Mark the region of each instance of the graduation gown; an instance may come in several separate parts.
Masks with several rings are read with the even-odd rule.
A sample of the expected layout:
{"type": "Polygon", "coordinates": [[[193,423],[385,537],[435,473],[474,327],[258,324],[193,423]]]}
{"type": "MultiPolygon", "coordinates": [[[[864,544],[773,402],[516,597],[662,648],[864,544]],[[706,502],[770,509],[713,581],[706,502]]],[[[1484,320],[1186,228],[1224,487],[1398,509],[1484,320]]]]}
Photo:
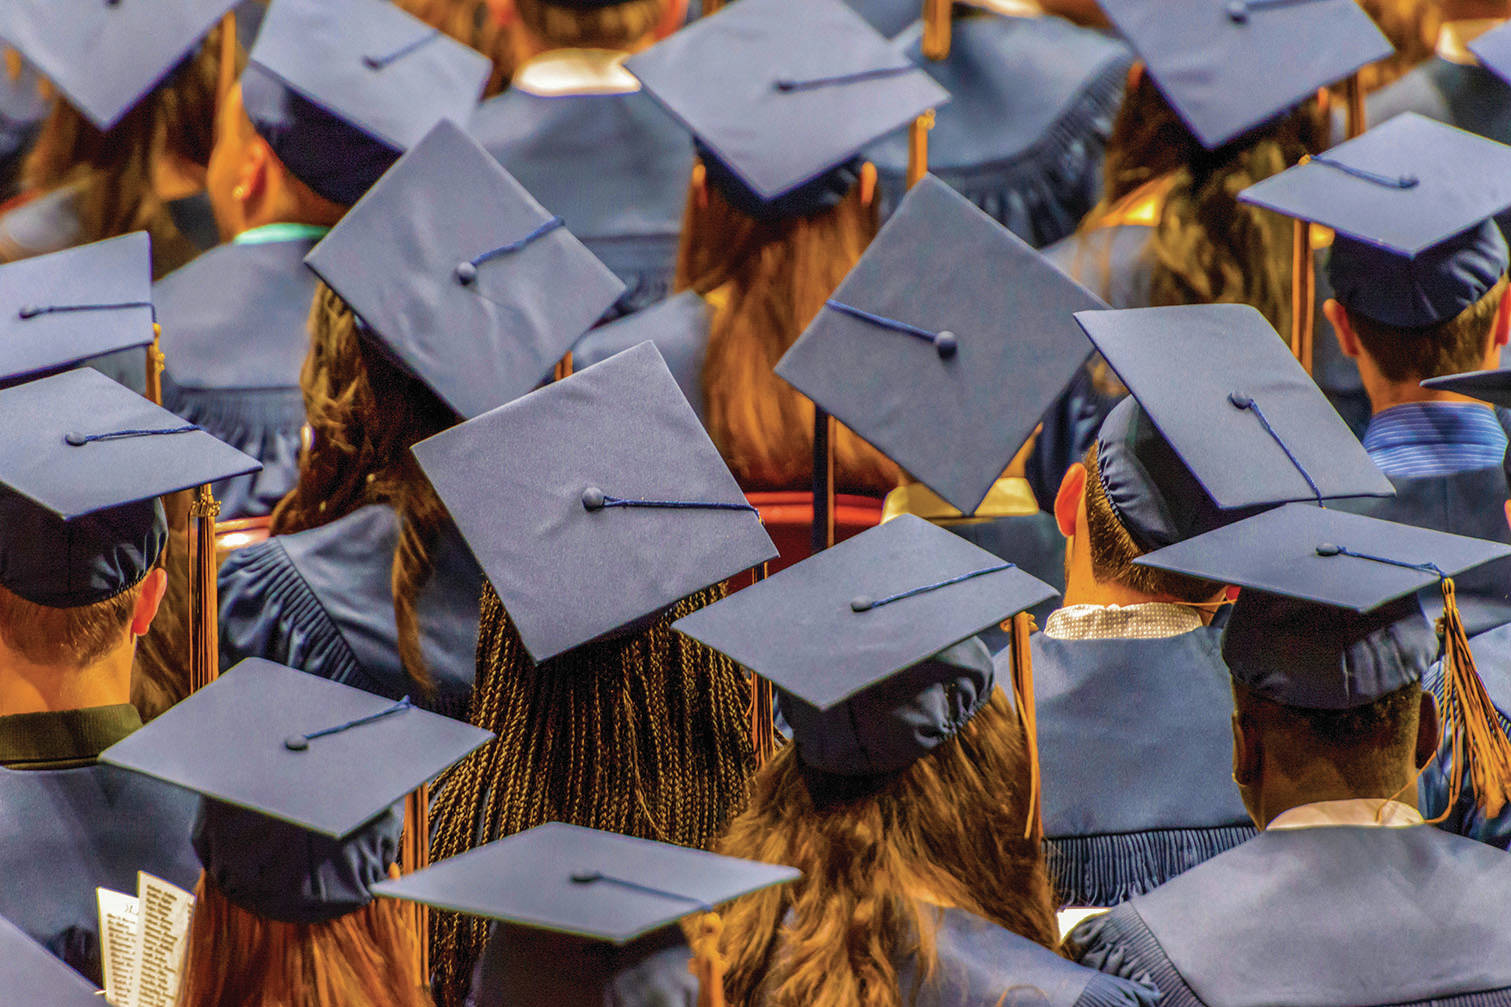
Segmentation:
{"type": "Polygon", "coordinates": [[[153,285],[166,364],[163,385],[164,406],[263,463],[263,471],[217,483],[213,489],[222,506],[221,521],[265,515],[297,482],[300,431],[305,421],[299,374],[309,346],[307,323],[317,279],[302,263],[315,241],[311,236],[292,240],[222,245],[153,285]]]}
{"type": "MultiPolygon", "coordinates": [[[[1123,43],[1060,18],[987,15],[956,18],[953,23],[950,55],[938,63],[923,57],[921,22],[897,36],[897,46],[951,94],[951,101],[935,110],[935,126],[929,135],[929,170],[1031,245],[1041,247],[1070,234],[1100,197],[1103,150],[1124,90],[1131,55],[1123,43]]],[[[908,128],[880,140],[864,153],[878,168],[883,214],[889,214],[905,194],[908,163],[908,128]]]]}
{"type": "Polygon", "coordinates": [[[1338,826],[1268,832],[1077,928],[1068,940],[1081,962],[1120,975],[1148,975],[1164,994],[1160,1007],[1227,1007],[1409,1005],[1476,1007],[1511,1004],[1511,930],[1504,911],[1511,898],[1511,861],[1504,852],[1429,827],[1385,828],[1338,826]]]}
{"type": "Polygon", "coordinates": [[[1220,655],[1221,629],[1209,626],[1176,636],[1157,639],[1060,640],[1038,633],[1032,637],[1044,827],[1050,868],[1062,905],[1110,906],[1156,887],[1256,834],[1232,778],[1231,677],[1220,655]]]}
{"type": "Polygon", "coordinates": [[[478,108],[469,130],[549,211],[562,217],[571,231],[629,287],[611,314],[635,312],[668,295],[675,270],[682,219],[694,157],[690,134],[644,92],[542,96],[513,87],[478,108]]]}
{"type": "MultiPolygon", "coordinates": [[[[79,188],[70,184],[18,203],[0,216],[0,262],[9,262],[76,247],[82,242],[78,205],[79,188]]],[[[152,234],[152,267],[155,280],[189,262],[216,241],[214,225],[206,195],[197,194],[166,204],[162,213],[151,220],[147,228],[152,234]]]]}
{"type": "Polygon", "coordinates": [[[260,657],[394,699],[410,694],[419,705],[458,718],[465,717],[475,671],[475,655],[482,574],[457,532],[448,522],[432,550],[434,572],[416,600],[422,650],[436,692],[427,696],[411,680],[399,659],[391,582],[392,559],[400,530],[396,514],[389,506],[374,503],[319,528],[272,538],[232,553],[221,567],[219,578],[221,669],[225,670],[247,657],[260,657]]]}

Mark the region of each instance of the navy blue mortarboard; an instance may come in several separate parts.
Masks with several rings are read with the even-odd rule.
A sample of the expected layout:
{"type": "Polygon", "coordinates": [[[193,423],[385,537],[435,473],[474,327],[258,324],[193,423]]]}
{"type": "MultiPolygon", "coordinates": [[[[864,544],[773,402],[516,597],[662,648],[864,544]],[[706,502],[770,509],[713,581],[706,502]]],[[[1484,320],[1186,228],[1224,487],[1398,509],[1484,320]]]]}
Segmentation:
{"type": "Polygon", "coordinates": [[[653,342],[671,371],[679,387],[702,420],[703,414],[702,371],[706,354],[712,314],[710,305],[693,290],[685,290],[651,306],[590,330],[573,348],[573,358],[578,370],[599,362],[617,353],[646,341],[653,342]]]}
{"type": "Polygon", "coordinates": [[[965,514],[972,513],[1092,350],[1072,315],[1106,305],[937,178],[926,176],[910,192],[814,321],[776,366],[778,374],[965,514]]]}
{"type": "Polygon", "coordinates": [[[1478,59],[1483,66],[1504,81],[1511,83],[1511,24],[1504,24],[1470,41],[1467,47],[1478,59]]]}
{"type": "Polygon", "coordinates": [[[1511,369],[1470,372],[1431,378],[1422,381],[1421,386],[1426,389],[1452,392],[1487,402],[1499,407],[1511,409],[1511,369]]]}
{"type": "Polygon", "coordinates": [[[160,555],[168,532],[158,496],[258,470],[259,463],[95,371],[83,368],[0,391],[0,429],[7,431],[0,452],[0,585],[31,602],[51,607],[78,607],[110,598],[140,582],[160,555]]]}
{"type": "Polygon", "coordinates": [[[809,214],[833,206],[852,188],[856,175],[847,167],[865,146],[948,99],[948,94],[840,0],[742,0],[688,26],[647,51],[632,56],[625,65],[655,98],[695,134],[710,181],[734,207],[762,221],[809,214]]]}
{"type": "Polygon", "coordinates": [[[723,856],[713,853],[561,823],[548,823],[513,835],[375,887],[375,894],[531,928],[621,945],[692,914],[773,885],[794,881],[802,875],[794,868],[723,856]]]}
{"type": "Polygon", "coordinates": [[[804,763],[832,774],[862,776],[901,770],[950,738],[989,700],[994,682],[991,656],[974,634],[1054,596],[1056,590],[988,552],[921,518],[905,515],[855,536],[676,622],[673,628],[723,653],[774,684],[804,763]]]}
{"type": "Polygon", "coordinates": [[[1438,642],[1417,601],[1417,591],[1487,562],[1511,555],[1510,546],[1295,502],[1144,556],[1137,564],[1244,588],[1227,624],[1223,654],[1235,678],[1260,695],[1286,705],[1317,709],[1340,709],[1367,704],[1419,678],[1437,654],[1438,642]]]}
{"type": "Polygon", "coordinates": [[[0,380],[11,381],[57,370],[97,356],[150,344],[154,339],[150,241],[145,231],[126,235],[0,266],[0,380]]]}
{"type": "Polygon", "coordinates": [[[480,98],[492,68],[487,58],[383,0],[274,0],[266,15],[242,78],[242,98],[247,117],[289,170],[318,194],[338,204],[351,205],[408,149],[442,119],[466,123],[480,98]]]}
{"type": "Polygon", "coordinates": [[[1203,145],[1213,150],[1303,102],[1320,88],[1346,78],[1367,64],[1391,55],[1393,47],[1355,0],[1100,0],[1101,9],[1143,60],[1156,85],[1203,145]]]}
{"type": "Polygon", "coordinates": [[[1240,194],[1240,200],[1337,230],[1327,266],[1335,298],[1345,307],[1377,322],[1400,328],[1422,328],[1449,320],[1484,296],[1507,270],[1508,254],[1505,240],[1490,219],[1511,205],[1511,147],[1413,113],[1405,113],[1315,158],[1254,185],[1240,194]]]}
{"type": "Polygon", "coordinates": [[[156,0],[127,3],[90,0],[7,0],[0,8],[0,35],[61,91],[72,105],[102,131],[110,129],[181,62],[237,0],[156,0]]]}
{"type": "Polygon", "coordinates": [[[531,657],[540,662],[655,615],[685,597],[775,557],[775,547],[653,345],[644,343],[414,446],[413,452],[500,598],[531,657]]]}
{"type": "Polygon", "coordinates": [[[79,974],[7,919],[0,917],[0,987],[9,1001],[18,1004],[45,1004],[51,1007],[96,1007],[100,1002],[99,991],[79,974]]]}
{"type": "Polygon", "coordinates": [[[309,254],[305,263],[346,302],[382,351],[425,384],[462,417],[475,417],[530,390],[619,297],[625,286],[459,126],[444,120],[411,149],[309,254]]]}
{"type": "Polygon", "coordinates": [[[1134,397],[1112,409],[1098,436],[1098,462],[1102,484],[1114,512],[1142,549],[1152,550],[1216,527],[1247,509],[1306,499],[1393,495],[1394,489],[1263,316],[1249,305],[1219,304],[1082,312],[1074,317],[1134,397]]]}

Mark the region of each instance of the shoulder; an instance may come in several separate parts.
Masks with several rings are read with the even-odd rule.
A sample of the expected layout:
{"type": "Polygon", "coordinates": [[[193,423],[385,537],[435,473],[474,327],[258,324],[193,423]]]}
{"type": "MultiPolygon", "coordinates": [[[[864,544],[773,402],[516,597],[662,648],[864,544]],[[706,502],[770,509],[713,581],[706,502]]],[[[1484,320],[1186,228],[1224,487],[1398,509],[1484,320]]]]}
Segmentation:
{"type": "Polygon", "coordinates": [[[1106,913],[1092,917],[1077,925],[1065,939],[1065,948],[1078,963],[1103,973],[1157,989],[1159,1007],[1195,1007],[1202,1003],[1183,979],[1133,905],[1125,903],[1106,913]]]}

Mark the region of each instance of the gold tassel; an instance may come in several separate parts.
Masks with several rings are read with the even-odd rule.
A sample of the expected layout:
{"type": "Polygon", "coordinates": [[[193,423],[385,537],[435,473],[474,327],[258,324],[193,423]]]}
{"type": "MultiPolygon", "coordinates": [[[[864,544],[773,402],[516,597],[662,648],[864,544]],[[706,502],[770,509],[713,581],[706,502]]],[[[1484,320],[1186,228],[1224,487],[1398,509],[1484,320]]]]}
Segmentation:
{"type": "Polygon", "coordinates": [[[696,936],[692,939],[693,959],[689,964],[689,969],[699,982],[698,1007],[726,1007],[724,992],[724,979],[727,963],[719,949],[723,928],[722,920],[717,913],[710,912],[702,915],[696,922],[696,936]]]}
{"type": "Polygon", "coordinates": [[[1456,602],[1455,586],[1451,577],[1442,580],[1444,611],[1440,626],[1443,639],[1443,728],[1449,739],[1450,810],[1457,802],[1467,777],[1478,805],[1489,819],[1496,817],[1511,799],[1511,743],[1501,726],[1498,714],[1478,673],[1456,602]]]}
{"type": "Polygon", "coordinates": [[[1034,679],[1033,675],[1030,640],[1034,627],[1033,616],[1023,611],[1004,624],[1010,627],[1012,655],[1012,686],[1015,703],[1024,732],[1029,766],[1029,789],[1028,812],[1024,836],[1027,840],[1040,841],[1043,834],[1040,791],[1041,787],[1036,725],[1034,679]]]}

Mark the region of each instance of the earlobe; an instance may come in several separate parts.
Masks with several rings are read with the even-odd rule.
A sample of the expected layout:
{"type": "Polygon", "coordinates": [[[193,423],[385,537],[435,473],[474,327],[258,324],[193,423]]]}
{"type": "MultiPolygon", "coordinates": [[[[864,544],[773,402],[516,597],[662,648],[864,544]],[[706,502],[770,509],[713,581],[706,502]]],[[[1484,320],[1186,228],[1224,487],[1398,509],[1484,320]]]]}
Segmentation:
{"type": "Polygon", "coordinates": [[[1255,732],[1247,730],[1240,714],[1236,712],[1231,717],[1231,725],[1233,736],[1233,779],[1240,788],[1249,788],[1254,786],[1259,778],[1262,759],[1262,746],[1255,732]]]}
{"type": "Polygon", "coordinates": [[[133,637],[139,637],[146,634],[157,614],[166,593],[167,583],[167,574],[163,568],[159,567],[149,572],[144,580],[133,612],[130,629],[133,637]]]}
{"type": "Polygon", "coordinates": [[[1506,347],[1511,336],[1511,290],[1508,290],[1502,297],[1497,309],[1493,346],[1497,349],[1506,347]]]}
{"type": "Polygon", "coordinates": [[[1348,320],[1347,315],[1341,304],[1330,297],[1323,305],[1324,314],[1332,328],[1343,354],[1350,359],[1357,359],[1361,353],[1357,337],[1348,320]]]}
{"type": "Polygon", "coordinates": [[[1078,462],[1071,465],[1064,476],[1055,500],[1054,511],[1058,528],[1063,536],[1069,539],[1075,534],[1079,507],[1085,491],[1087,471],[1084,465],[1078,462]]]}

